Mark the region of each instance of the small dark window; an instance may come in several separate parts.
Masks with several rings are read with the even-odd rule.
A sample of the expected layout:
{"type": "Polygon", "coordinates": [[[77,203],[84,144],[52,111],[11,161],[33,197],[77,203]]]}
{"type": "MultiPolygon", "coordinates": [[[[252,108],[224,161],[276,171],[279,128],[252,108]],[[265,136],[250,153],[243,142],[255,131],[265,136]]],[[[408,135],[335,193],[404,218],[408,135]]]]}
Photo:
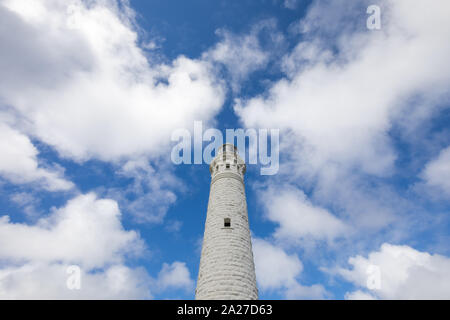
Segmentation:
{"type": "Polygon", "coordinates": [[[229,218],[225,218],[224,221],[224,227],[231,227],[231,219],[229,218]]]}
{"type": "Polygon", "coordinates": [[[230,164],[226,164],[226,168],[229,169],[230,169],[230,164]]]}
{"type": "Polygon", "coordinates": [[[219,169],[219,165],[217,165],[216,168],[217,171],[219,169]]]}

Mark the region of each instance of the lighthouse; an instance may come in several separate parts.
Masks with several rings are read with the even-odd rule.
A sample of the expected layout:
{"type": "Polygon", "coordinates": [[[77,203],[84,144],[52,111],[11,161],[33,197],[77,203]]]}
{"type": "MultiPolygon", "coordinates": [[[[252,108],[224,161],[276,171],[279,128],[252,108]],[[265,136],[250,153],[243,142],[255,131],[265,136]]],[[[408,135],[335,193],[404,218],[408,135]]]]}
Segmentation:
{"type": "Polygon", "coordinates": [[[195,296],[196,300],[253,300],[258,299],[255,271],[248,217],[244,180],[246,169],[245,162],[239,157],[236,147],[231,144],[224,144],[210,164],[211,181],[209,198],[205,226],[197,285],[195,296]]]}

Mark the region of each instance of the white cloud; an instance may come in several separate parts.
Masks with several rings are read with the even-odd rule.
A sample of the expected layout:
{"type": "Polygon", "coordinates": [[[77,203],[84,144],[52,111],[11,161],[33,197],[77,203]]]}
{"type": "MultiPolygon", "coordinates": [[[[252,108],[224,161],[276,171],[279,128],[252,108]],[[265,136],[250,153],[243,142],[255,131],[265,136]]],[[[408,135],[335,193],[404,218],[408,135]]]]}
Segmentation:
{"type": "Polygon", "coordinates": [[[356,287],[361,288],[354,292],[350,292],[346,294],[346,298],[357,299],[367,299],[373,297],[384,299],[450,299],[450,258],[436,254],[430,254],[426,252],[422,252],[408,246],[393,245],[386,243],[381,246],[380,251],[375,251],[370,253],[367,258],[360,256],[351,257],[348,261],[352,269],[339,268],[336,272],[347,280],[353,283],[356,287]],[[367,290],[368,272],[369,266],[375,266],[379,268],[380,274],[380,289],[367,290]]]}
{"type": "Polygon", "coordinates": [[[67,272],[69,265],[59,263],[45,264],[32,263],[22,265],[18,267],[9,267],[0,269],[0,299],[136,299],[151,298],[152,296],[148,288],[148,276],[144,269],[132,269],[122,265],[115,265],[105,268],[104,270],[90,273],[81,269],[81,285],[79,290],[72,290],[67,287],[67,281],[70,275],[67,272]]]}
{"type": "Polygon", "coordinates": [[[286,288],[285,294],[285,298],[289,300],[313,299],[324,299],[330,295],[326,290],[321,284],[314,284],[310,286],[304,286],[298,283],[296,283],[286,288]]]}
{"type": "Polygon", "coordinates": [[[326,38],[314,37],[322,30],[318,24],[327,30],[327,18],[338,16],[331,22],[349,14],[343,1],[320,1],[310,10],[311,14],[303,20],[303,28],[309,30],[294,52],[285,58],[288,63],[287,77],[274,84],[266,95],[239,102],[234,108],[248,127],[272,127],[292,130],[297,137],[296,142],[302,145],[302,160],[308,165],[299,166],[299,170],[312,169],[318,171],[326,165],[336,163],[349,168],[356,166],[370,174],[381,175],[391,168],[395,157],[387,133],[394,117],[411,107],[412,103],[408,99],[416,95],[422,95],[434,102],[438,96],[444,99],[450,82],[449,61],[450,45],[439,40],[450,36],[450,24],[443,9],[449,6],[447,1],[441,1],[432,8],[425,9],[423,1],[385,1],[383,15],[385,19],[381,32],[365,30],[358,32],[338,29],[335,42],[326,38]],[[331,51],[332,45],[338,46],[338,54],[331,51]],[[319,22],[315,13],[320,11],[319,22]],[[300,63],[294,63],[294,59],[300,59],[300,63]],[[324,52],[318,55],[310,52],[324,52]]]}
{"type": "Polygon", "coordinates": [[[164,263],[161,270],[158,275],[156,281],[157,287],[161,290],[166,290],[170,288],[181,289],[188,291],[192,291],[194,288],[194,282],[191,278],[190,273],[184,262],[180,262],[176,261],[171,264],[164,263]]]}
{"type": "Polygon", "coordinates": [[[303,265],[296,254],[289,255],[281,248],[276,246],[265,240],[254,238],[252,242],[253,246],[256,273],[259,290],[263,291],[280,290],[287,299],[316,298],[323,298],[326,293],[325,289],[320,285],[303,286],[297,280],[303,269],[303,265]]]}
{"type": "MultiPolygon", "coordinates": [[[[129,166],[130,161],[146,163],[140,167],[148,166],[145,170],[120,171],[135,180],[126,190],[98,190],[115,199],[140,222],[158,223],[162,221],[168,208],[177,200],[174,189],[181,190],[169,170],[159,170],[158,161],[168,163],[171,132],[179,128],[191,128],[194,120],[211,121],[221,108],[224,100],[225,90],[223,84],[217,79],[211,61],[180,56],[172,61],[151,57],[139,44],[138,26],[134,20],[134,13],[125,1],[105,0],[84,1],[76,0],[61,1],[51,0],[35,0],[31,6],[27,0],[1,0],[0,5],[0,40],[2,47],[0,54],[0,108],[5,108],[25,140],[38,140],[53,148],[62,157],[81,162],[93,159],[112,162],[118,167],[129,166]]],[[[35,172],[22,176],[15,163],[14,171],[6,176],[16,184],[21,180],[41,177],[48,189],[68,189],[70,185],[62,179],[62,169],[43,170],[38,166],[35,172]]],[[[29,145],[24,155],[33,158],[38,152],[29,145]]]]}
{"type": "Polygon", "coordinates": [[[282,44],[284,39],[282,35],[276,31],[275,20],[264,20],[252,26],[250,33],[244,34],[235,34],[221,28],[215,32],[223,39],[212,48],[203,54],[204,59],[213,61],[224,65],[231,76],[230,83],[232,88],[235,92],[239,91],[242,82],[253,72],[266,67],[274,53],[276,53],[276,48],[282,44]],[[265,43],[260,40],[264,36],[267,38],[265,43]]]}
{"type": "Polygon", "coordinates": [[[273,234],[278,239],[301,243],[306,238],[317,240],[326,240],[330,241],[348,231],[348,227],[338,218],[325,209],[320,207],[314,206],[307,198],[303,192],[293,187],[286,187],[274,188],[269,187],[260,197],[266,209],[266,217],[270,220],[280,225],[273,234]]]}
{"type": "Polygon", "coordinates": [[[446,147],[448,148],[442,150],[438,156],[438,157],[430,161],[426,166],[422,175],[428,185],[432,187],[436,187],[440,190],[445,192],[446,194],[450,195],[450,147],[446,147]]]}
{"type": "Polygon", "coordinates": [[[8,216],[0,216],[0,299],[133,299],[152,298],[154,293],[159,293],[169,289],[193,290],[194,282],[185,263],[177,261],[171,264],[164,263],[161,270],[155,278],[150,277],[145,269],[141,267],[131,268],[126,265],[127,258],[137,257],[146,252],[145,245],[137,232],[125,230],[120,220],[121,214],[115,201],[107,199],[97,199],[93,193],[79,196],[71,200],[62,208],[53,210],[48,216],[40,219],[33,225],[11,222],[8,216]],[[79,266],[81,273],[81,290],[70,290],[66,284],[71,275],[67,272],[70,265],[79,266]]]}
{"type": "Polygon", "coordinates": [[[240,83],[248,76],[248,74],[264,66],[268,61],[269,56],[266,52],[262,51],[257,35],[253,33],[245,36],[237,36],[221,29],[218,33],[224,39],[216,45],[216,46],[204,55],[215,61],[220,62],[226,66],[231,75],[233,88],[237,92],[240,83]]]}
{"type": "Polygon", "coordinates": [[[348,300],[375,300],[376,298],[370,294],[366,292],[360,291],[362,290],[357,290],[357,291],[345,293],[345,299],[348,300]]]}
{"type": "Polygon", "coordinates": [[[97,199],[93,193],[79,196],[69,201],[66,206],[55,210],[46,217],[42,218],[34,225],[11,222],[7,216],[0,217],[0,298],[13,299],[19,298],[24,299],[68,299],[83,298],[87,299],[102,298],[146,298],[151,297],[149,290],[150,279],[144,269],[140,268],[131,269],[125,265],[126,257],[141,254],[144,250],[144,243],[136,232],[124,230],[120,220],[120,213],[116,202],[112,200],[97,199]],[[66,284],[69,275],[66,270],[71,265],[78,265],[81,270],[81,290],[69,290],[66,284]]]}
{"type": "Polygon", "coordinates": [[[339,1],[316,1],[309,9],[307,16],[298,24],[301,36],[297,47],[283,58],[285,77],[276,82],[265,92],[252,98],[236,100],[235,110],[247,128],[280,128],[281,143],[280,183],[287,181],[300,187],[311,189],[311,198],[330,207],[339,208],[359,230],[377,230],[388,227],[401,220],[403,201],[395,191],[390,190],[381,178],[392,176],[396,169],[395,164],[397,153],[390,137],[391,130],[398,124],[406,123],[420,126],[423,122],[410,120],[435,112],[448,101],[450,84],[450,43],[440,41],[450,37],[450,23],[445,14],[450,5],[447,1],[441,0],[431,7],[420,1],[399,0],[379,2],[382,9],[382,28],[378,31],[365,30],[366,1],[357,2],[339,1]]]}
{"type": "MultiPolygon", "coordinates": [[[[111,0],[79,1],[37,0],[32,2],[21,0],[0,0],[0,40],[2,47],[0,54],[0,107],[14,128],[2,124],[0,143],[5,155],[0,160],[0,174],[14,183],[39,183],[50,190],[66,190],[74,186],[64,179],[61,168],[44,166],[37,159],[38,152],[30,140],[37,140],[51,146],[63,157],[82,162],[91,159],[114,162],[121,169],[116,173],[134,180],[123,193],[116,190],[99,190],[104,193],[114,195],[126,209],[145,221],[160,222],[168,208],[177,198],[171,188],[182,189],[181,183],[158,160],[169,149],[171,132],[178,128],[190,128],[195,120],[210,121],[218,112],[224,101],[223,84],[217,80],[210,61],[181,56],[165,64],[151,59],[140,46],[133,12],[126,2],[111,0]],[[126,200],[128,193],[133,193],[134,201],[126,200]]],[[[185,263],[179,262],[164,266],[158,279],[149,277],[144,269],[126,267],[128,256],[144,252],[144,245],[137,232],[124,230],[120,220],[121,215],[116,200],[98,199],[91,193],[71,199],[64,207],[54,210],[33,225],[11,222],[8,216],[0,217],[0,298],[150,298],[149,286],[155,285],[155,290],[192,285],[185,263]],[[66,288],[66,270],[69,264],[80,265],[82,272],[82,291],[71,291],[66,288]]]]}
{"type": "Polygon", "coordinates": [[[280,248],[274,246],[265,240],[254,238],[253,241],[253,249],[255,257],[255,265],[258,283],[259,287],[263,290],[268,289],[275,289],[290,285],[294,282],[296,277],[300,274],[303,269],[303,265],[296,255],[288,255],[280,248]]]}
{"type": "Polygon", "coordinates": [[[64,191],[73,188],[73,183],[64,179],[62,171],[56,167],[54,168],[47,168],[38,163],[38,151],[27,136],[0,122],[0,148],[1,152],[0,163],[0,175],[13,183],[17,184],[34,183],[50,191],[64,191]]]}
{"type": "Polygon", "coordinates": [[[141,252],[144,248],[142,241],[136,231],[125,231],[120,221],[121,215],[116,202],[112,200],[102,199],[97,199],[93,193],[79,196],[69,201],[65,207],[56,210],[46,217],[42,218],[34,225],[29,225],[10,222],[9,216],[1,216],[0,221],[0,259],[14,263],[33,261],[47,262],[60,261],[69,264],[76,264],[88,268],[98,268],[110,264],[123,263],[125,253],[134,254],[141,252]]]}
{"type": "Polygon", "coordinates": [[[190,127],[194,120],[209,121],[222,106],[224,94],[220,83],[216,81],[208,62],[191,59],[181,56],[169,64],[154,64],[148,60],[138,45],[138,36],[133,27],[133,14],[130,8],[120,9],[113,0],[84,2],[76,0],[64,1],[34,1],[33,7],[28,6],[28,1],[19,0],[9,1],[3,0],[0,5],[0,39],[3,49],[0,55],[0,67],[2,71],[0,82],[0,100],[6,105],[12,106],[27,123],[25,127],[27,133],[52,146],[64,156],[79,160],[94,158],[109,161],[139,155],[150,155],[155,158],[164,153],[170,144],[170,134],[174,129],[190,127]]]}
{"type": "Polygon", "coordinates": [[[40,200],[31,193],[21,192],[16,192],[18,193],[14,193],[10,194],[10,200],[19,206],[23,211],[26,215],[28,217],[37,218],[39,215],[39,211],[36,206],[40,203],[40,200]]]}

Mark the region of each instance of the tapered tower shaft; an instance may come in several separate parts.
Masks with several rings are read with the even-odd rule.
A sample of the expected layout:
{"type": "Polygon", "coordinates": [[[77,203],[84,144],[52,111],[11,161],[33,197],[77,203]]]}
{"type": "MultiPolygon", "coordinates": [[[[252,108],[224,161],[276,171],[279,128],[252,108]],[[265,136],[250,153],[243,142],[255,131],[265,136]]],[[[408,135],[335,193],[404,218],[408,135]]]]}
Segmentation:
{"type": "Polygon", "coordinates": [[[244,181],[244,176],[246,169],[245,163],[238,155],[235,147],[231,144],[224,144],[210,165],[211,179],[210,192],[201,257],[196,293],[196,299],[227,300],[233,300],[237,299],[250,300],[259,298],[256,283],[255,270],[249,226],[244,181]]]}

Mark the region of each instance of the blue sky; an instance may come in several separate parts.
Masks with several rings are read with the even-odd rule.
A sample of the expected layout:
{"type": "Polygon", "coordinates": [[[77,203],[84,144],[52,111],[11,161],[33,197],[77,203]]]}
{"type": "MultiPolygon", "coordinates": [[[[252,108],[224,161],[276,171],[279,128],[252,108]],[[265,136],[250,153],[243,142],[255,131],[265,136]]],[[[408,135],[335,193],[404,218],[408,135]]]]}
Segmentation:
{"type": "Polygon", "coordinates": [[[261,176],[259,165],[247,165],[246,189],[260,299],[373,299],[450,298],[450,251],[449,242],[450,180],[449,43],[448,3],[442,0],[430,7],[419,1],[297,1],[293,0],[229,1],[142,1],[42,1],[0,0],[0,70],[0,147],[3,151],[0,161],[0,298],[116,298],[193,299],[211,179],[207,165],[174,165],[170,158],[172,133],[179,128],[192,130],[194,121],[202,121],[205,129],[280,129],[280,171],[274,176],[261,176]],[[66,288],[67,267],[77,264],[82,272],[80,291],[66,288]],[[381,29],[371,31],[366,24],[370,4],[380,7],[381,29]]]}

